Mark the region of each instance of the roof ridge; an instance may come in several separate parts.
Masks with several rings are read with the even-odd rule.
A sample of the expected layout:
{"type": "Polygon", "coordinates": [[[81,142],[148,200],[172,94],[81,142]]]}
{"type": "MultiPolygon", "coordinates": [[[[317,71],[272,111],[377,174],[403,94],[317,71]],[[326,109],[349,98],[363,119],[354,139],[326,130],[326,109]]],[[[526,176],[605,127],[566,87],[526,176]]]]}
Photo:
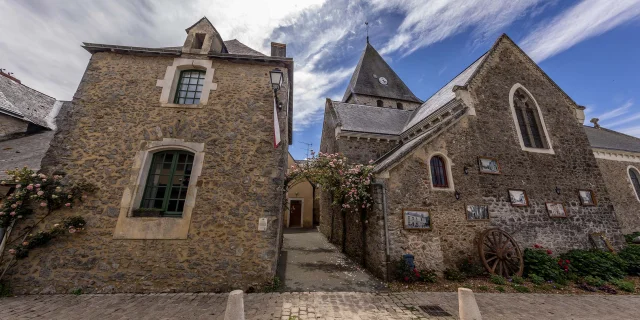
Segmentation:
{"type": "Polygon", "coordinates": [[[583,124],[584,127],[596,130],[602,130],[606,131],[619,135],[632,138],[640,141],[640,138],[630,135],[611,129],[607,128],[600,126],[602,127],[597,128],[583,124]]]}
{"type": "Polygon", "coordinates": [[[408,112],[410,113],[414,111],[413,110],[409,110],[399,109],[390,108],[374,106],[360,104],[343,102],[341,101],[336,101],[332,100],[332,103],[346,104],[349,105],[365,107],[369,108],[382,109],[393,110],[395,111],[408,112]]]}

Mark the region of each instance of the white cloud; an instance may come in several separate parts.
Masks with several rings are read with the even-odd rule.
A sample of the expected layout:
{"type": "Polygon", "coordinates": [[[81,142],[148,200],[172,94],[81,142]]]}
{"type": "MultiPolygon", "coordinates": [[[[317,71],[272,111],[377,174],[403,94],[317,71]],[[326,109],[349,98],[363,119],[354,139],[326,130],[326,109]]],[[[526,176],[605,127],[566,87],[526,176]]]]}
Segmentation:
{"type": "Polygon", "coordinates": [[[629,116],[611,123],[607,122],[604,126],[614,128],[627,123],[635,121],[640,120],[640,113],[636,113],[636,114],[629,116]]]}
{"type": "Polygon", "coordinates": [[[634,103],[630,100],[629,100],[619,107],[610,111],[604,113],[597,117],[597,118],[601,121],[618,117],[627,113],[633,104],[634,103]]]}
{"type": "Polygon", "coordinates": [[[551,20],[543,22],[540,27],[526,37],[521,44],[523,48],[535,61],[539,62],[563,51],[586,39],[599,35],[633,19],[640,17],[640,0],[584,0],[551,20]]]}
{"type": "Polygon", "coordinates": [[[490,0],[436,0],[432,1],[416,0],[373,0],[374,11],[394,11],[403,14],[404,18],[396,33],[381,51],[382,54],[398,51],[405,56],[410,54],[416,50],[430,45],[467,30],[472,30],[476,38],[495,35],[518,18],[522,17],[528,9],[533,9],[541,0],[500,1],[490,0]]]}

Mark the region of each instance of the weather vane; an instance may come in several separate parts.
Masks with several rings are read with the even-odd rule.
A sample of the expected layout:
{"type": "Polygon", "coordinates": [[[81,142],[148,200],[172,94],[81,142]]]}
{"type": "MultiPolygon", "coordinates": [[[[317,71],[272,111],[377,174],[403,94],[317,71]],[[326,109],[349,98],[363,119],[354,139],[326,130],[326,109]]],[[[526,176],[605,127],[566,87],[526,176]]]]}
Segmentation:
{"type": "Polygon", "coordinates": [[[369,32],[369,26],[368,28],[369,24],[367,20],[365,23],[366,27],[366,40],[368,45],[369,43],[369,35],[368,30],[369,32]]]}

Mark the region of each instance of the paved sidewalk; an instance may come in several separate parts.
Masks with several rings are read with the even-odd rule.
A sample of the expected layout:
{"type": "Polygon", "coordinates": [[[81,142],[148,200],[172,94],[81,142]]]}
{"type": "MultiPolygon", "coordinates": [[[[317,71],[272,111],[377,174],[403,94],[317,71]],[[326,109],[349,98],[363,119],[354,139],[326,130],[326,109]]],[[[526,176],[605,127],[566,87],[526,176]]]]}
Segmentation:
{"type": "Polygon", "coordinates": [[[385,284],[370,274],[356,263],[352,261],[343,254],[333,245],[316,229],[309,229],[291,228],[284,231],[283,247],[281,251],[278,274],[283,282],[285,291],[302,292],[316,291],[347,292],[374,292],[387,289],[385,284]]]}
{"type": "MultiPolygon", "coordinates": [[[[293,293],[245,294],[245,310],[248,320],[289,320],[296,316],[298,320],[319,319],[399,320],[404,319],[457,319],[457,293],[371,293],[301,292],[293,293]],[[432,317],[417,309],[421,305],[437,305],[453,316],[447,317],[432,317]]],[[[204,319],[223,320],[227,294],[202,294],[151,294],[75,295],[25,296],[0,299],[0,319],[51,319],[55,320],[92,319],[110,320],[121,319],[204,319]]],[[[543,294],[475,294],[484,320],[518,320],[522,319],[551,320],[640,319],[640,296],[583,295],[579,296],[543,294]]]]}

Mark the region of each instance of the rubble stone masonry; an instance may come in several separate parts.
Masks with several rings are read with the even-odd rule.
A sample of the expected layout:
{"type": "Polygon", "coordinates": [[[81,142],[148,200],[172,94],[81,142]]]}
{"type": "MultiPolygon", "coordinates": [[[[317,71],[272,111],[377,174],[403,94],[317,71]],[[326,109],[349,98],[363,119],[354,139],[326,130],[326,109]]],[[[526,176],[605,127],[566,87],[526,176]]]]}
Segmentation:
{"type": "MultiPolygon", "coordinates": [[[[80,234],[56,239],[46,247],[33,250],[28,258],[19,261],[10,271],[9,278],[15,293],[65,293],[80,287],[85,293],[132,292],[221,291],[256,288],[272,279],[276,269],[283,203],[282,187],[286,166],[288,141],[286,107],[279,114],[282,142],[276,150],[273,145],[273,93],[268,75],[276,63],[239,62],[213,58],[215,90],[211,91],[207,104],[199,108],[161,107],[159,100],[162,88],[156,86],[156,80],[164,78],[167,67],[172,65],[174,58],[98,52],[92,56],[68,114],[62,114],[58,131],[43,165],[48,174],[61,169],[73,180],[84,180],[97,186],[98,190],[81,205],[62,211],[62,215],[82,215],[87,221],[86,229],[80,234]],[[148,142],[161,141],[169,138],[204,144],[204,158],[187,239],[183,240],[146,240],[114,239],[114,232],[120,213],[124,190],[133,183],[130,178],[136,155],[148,142]],[[259,218],[268,218],[268,231],[258,231],[259,218]]],[[[280,101],[286,101],[287,90],[281,90],[280,101]]],[[[192,55],[185,58],[208,59],[204,56],[192,55]]],[[[56,223],[56,219],[48,219],[48,224],[56,223]]],[[[167,218],[138,218],[139,219],[181,219],[167,218]]]]}

